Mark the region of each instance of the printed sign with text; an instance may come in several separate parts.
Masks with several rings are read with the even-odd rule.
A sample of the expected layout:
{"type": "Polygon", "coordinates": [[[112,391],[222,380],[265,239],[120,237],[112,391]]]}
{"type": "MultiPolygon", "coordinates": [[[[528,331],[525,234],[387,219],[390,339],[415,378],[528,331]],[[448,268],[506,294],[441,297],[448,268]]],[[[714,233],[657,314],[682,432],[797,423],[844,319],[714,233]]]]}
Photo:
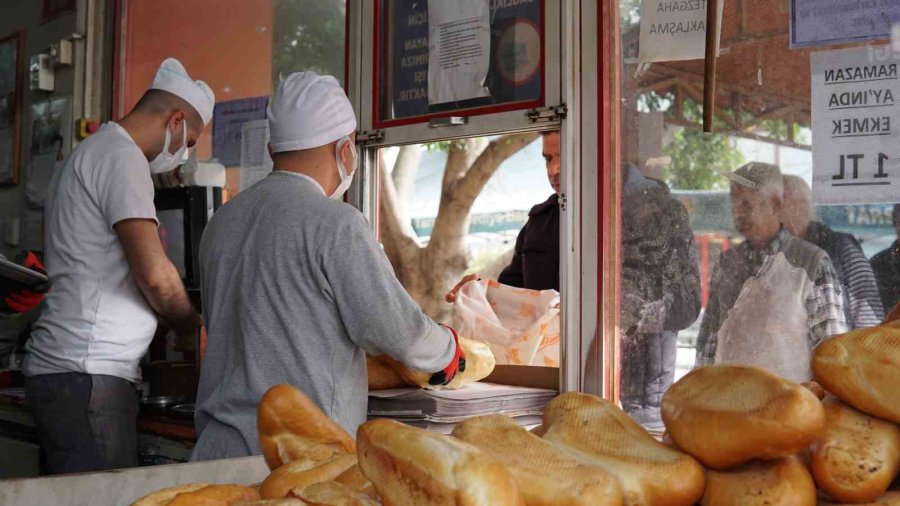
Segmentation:
{"type": "Polygon", "coordinates": [[[820,52],[811,54],[812,80],[813,186],[814,202],[821,205],[890,203],[900,201],[900,117],[896,102],[900,92],[900,80],[897,73],[900,68],[900,54],[892,52],[889,46],[873,46],[843,50],[820,52]]]}

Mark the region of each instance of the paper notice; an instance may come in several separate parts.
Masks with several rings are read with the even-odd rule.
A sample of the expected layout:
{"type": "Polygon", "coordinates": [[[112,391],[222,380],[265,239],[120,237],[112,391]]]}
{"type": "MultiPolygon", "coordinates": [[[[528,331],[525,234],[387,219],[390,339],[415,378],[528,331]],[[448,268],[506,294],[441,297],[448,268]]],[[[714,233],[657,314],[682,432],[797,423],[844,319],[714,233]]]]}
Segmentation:
{"type": "Polygon", "coordinates": [[[489,96],[490,92],[484,85],[489,68],[490,48],[490,10],[488,0],[428,0],[429,37],[428,92],[429,104],[439,104],[489,96]]]}
{"type": "MultiPolygon", "coordinates": [[[[705,58],[706,36],[707,0],[643,0],[641,4],[641,16],[639,46],[639,61],[643,63],[700,59],[705,58]]],[[[719,32],[716,40],[720,40],[722,20],[723,0],[719,0],[719,32]]]]}
{"type": "Polygon", "coordinates": [[[889,45],[883,45],[840,50],[819,52],[811,54],[812,80],[813,191],[814,203],[823,205],[897,203],[900,183],[900,115],[896,103],[900,95],[900,54],[892,52],[889,45]]]}
{"type": "Polygon", "coordinates": [[[241,148],[241,164],[240,191],[244,190],[267,176],[273,170],[273,163],[268,153],[267,145],[269,139],[268,120],[254,120],[243,123],[242,127],[241,148]]]}

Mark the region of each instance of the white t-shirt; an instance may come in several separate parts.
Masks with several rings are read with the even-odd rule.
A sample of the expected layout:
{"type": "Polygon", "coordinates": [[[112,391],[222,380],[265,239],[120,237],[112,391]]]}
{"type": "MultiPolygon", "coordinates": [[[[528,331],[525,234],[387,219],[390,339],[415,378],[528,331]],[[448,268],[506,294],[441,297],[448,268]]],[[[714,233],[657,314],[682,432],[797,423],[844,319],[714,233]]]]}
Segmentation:
{"type": "Polygon", "coordinates": [[[26,346],[27,353],[23,369],[26,376],[71,372],[111,375],[135,382],[140,380],[139,361],[148,347],[156,328],[155,314],[131,276],[122,244],[113,228],[117,222],[132,218],[157,220],[154,202],[154,191],[148,161],[128,133],[116,123],[107,123],[75,149],[52,179],[48,191],[45,210],[45,266],[51,281],[51,288],[45,298],[42,313],[26,346]]]}

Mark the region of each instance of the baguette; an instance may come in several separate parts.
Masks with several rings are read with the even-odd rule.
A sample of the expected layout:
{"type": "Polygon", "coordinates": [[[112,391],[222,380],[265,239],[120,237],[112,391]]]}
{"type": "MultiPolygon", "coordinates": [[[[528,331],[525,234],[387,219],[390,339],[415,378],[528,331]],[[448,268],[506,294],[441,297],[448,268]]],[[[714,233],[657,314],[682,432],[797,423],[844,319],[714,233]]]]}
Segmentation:
{"type": "MultiPolygon", "coordinates": [[[[874,501],[863,504],[859,504],[856,506],[900,506],[900,491],[890,491],[874,501]]],[[[843,504],[827,501],[819,503],[819,506],[840,506],[843,504]]]]}
{"type": "Polygon", "coordinates": [[[358,457],[361,471],[373,484],[384,504],[392,506],[524,506],[522,498],[511,475],[504,466],[491,457],[472,446],[450,437],[407,426],[391,420],[377,419],[363,424],[358,431],[358,457]]]}
{"type": "Polygon", "coordinates": [[[828,339],[820,344],[813,353],[812,370],[816,380],[828,391],[846,403],[870,415],[900,423],[900,339],[900,320],[880,326],[860,329],[828,339]]]}
{"type": "Polygon", "coordinates": [[[358,464],[351,467],[337,477],[334,481],[357,490],[363,490],[372,486],[371,482],[364,476],[358,464]]]}
{"type": "Polygon", "coordinates": [[[332,460],[343,455],[354,455],[356,450],[353,438],[342,428],[330,419],[307,397],[298,389],[288,384],[280,384],[269,389],[262,398],[258,407],[258,428],[261,448],[267,464],[273,470],[301,458],[308,461],[308,466],[312,467],[332,460]]]}
{"type": "Polygon", "coordinates": [[[382,503],[373,497],[345,485],[332,481],[314,484],[302,489],[295,489],[291,491],[291,494],[303,500],[311,506],[380,506],[382,503]]]}
{"type": "Polygon", "coordinates": [[[794,455],[813,443],[824,431],[825,415],[820,401],[810,390],[760,368],[740,365],[715,365],[694,369],[679,381],[664,395],[661,407],[662,416],[670,436],[681,450],[695,457],[708,468],[724,471],[755,459],[774,459],[794,455]]]}
{"type": "Polygon", "coordinates": [[[301,489],[316,483],[333,480],[356,464],[356,455],[342,455],[332,460],[318,465],[312,465],[305,459],[299,459],[278,468],[269,475],[259,488],[259,494],[264,499],[273,499],[286,497],[292,489],[297,488],[301,489]]]}
{"type": "Polygon", "coordinates": [[[625,506],[689,506],[695,504],[703,494],[705,481],[703,468],[691,457],[664,445],[651,436],[625,413],[613,404],[598,397],[576,393],[565,393],[550,402],[544,411],[545,440],[560,445],[573,452],[584,452],[611,474],[617,478],[623,489],[625,506]]]}
{"type": "Polygon", "coordinates": [[[900,469],[900,429],[895,424],[866,415],[830,396],[824,403],[827,423],[825,432],[814,446],[811,462],[812,474],[818,486],[835,499],[850,503],[862,503],[874,501],[885,493],[900,469]]]}
{"type": "Polygon", "coordinates": [[[134,502],[131,506],[226,506],[234,503],[258,500],[259,496],[253,488],[239,485],[214,485],[203,483],[192,483],[179,486],[163,489],[148,495],[134,502]]]}
{"type": "Polygon", "coordinates": [[[589,459],[581,459],[575,454],[529,432],[507,417],[500,415],[491,415],[469,419],[454,427],[453,436],[477,447],[496,458],[507,466],[528,506],[611,506],[624,504],[622,490],[616,479],[601,466],[589,459]]]}
{"type": "Polygon", "coordinates": [[[462,337],[459,337],[459,345],[466,357],[466,371],[460,371],[449,384],[442,386],[429,385],[429,380],[432,374],[425,372],[411,370],[396,360],[386,355],[379,357],[383,362],[390,365],[407,384],[427,389],[458,389],[468,384],[479,381],[487,377],[495,369],[496,361],[492,351],[487,344],[462,337]]]}
{"type": "Polygon", "coordinates": [[[403,387],[408,385],[404,379],[397,373],[392,364],[387,361],[385,356],[367,356],[366,359],[368,383],[368,390],[372,391],[389,389],[403,387]]]}
{"type": "Polygon", "coordinates": [[[706,489],[700,504],[704,506],[816,506],[816,488],[808,471],[796,457],[789,457],[784,459],[752,462],[730,471],[708,471],[706,489]]]}

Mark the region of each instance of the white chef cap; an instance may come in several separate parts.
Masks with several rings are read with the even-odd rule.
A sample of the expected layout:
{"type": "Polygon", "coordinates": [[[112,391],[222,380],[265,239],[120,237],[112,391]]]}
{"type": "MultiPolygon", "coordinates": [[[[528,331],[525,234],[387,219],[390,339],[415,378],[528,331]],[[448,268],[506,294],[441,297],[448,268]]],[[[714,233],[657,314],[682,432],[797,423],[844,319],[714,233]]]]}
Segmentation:
{"type": "Polygon", "coordinates": [[[273,152],[293,151],[314,148],[334,142],[355,131],[357,124],[353,109],[344,91],[336,79],[331,76],[322,76],[310,71],[291,74],[281,82],[267,110],[270,133],[270,142],[273,152]]]}
{"type": "Polygon", "coordinates": [[[199,114],[205,126],[209,123],[212,118],[215,101],[214,93],[205,82],[192,80],[183,65],[176,58],[168,58],[161,63],[150,89],[162,90],[174,94],[189,103],[199,114]]]}

